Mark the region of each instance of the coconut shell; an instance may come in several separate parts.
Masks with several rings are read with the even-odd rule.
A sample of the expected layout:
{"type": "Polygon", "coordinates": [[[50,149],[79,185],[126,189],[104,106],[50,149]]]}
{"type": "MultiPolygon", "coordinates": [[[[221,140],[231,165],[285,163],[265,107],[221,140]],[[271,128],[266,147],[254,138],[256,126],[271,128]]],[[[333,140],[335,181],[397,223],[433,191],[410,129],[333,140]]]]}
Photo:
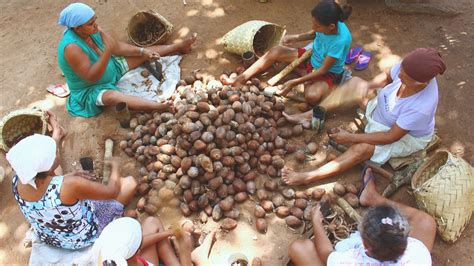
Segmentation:
{"type": "Polygon", "coordinates": [[[212,217],[214,221],[218,221],[222,218],[223,214],[222,210],[220,209],[219,204],[217,204],[213,207],[212,212],[212,217]]]}
{"type": "Polygon", "coordinates": [[[304,152],[305,151],[299,150],[297,152],[296,150],[295,157],[298,162],[304,162],[306,160],[306,156],[304,152]]]}
{"type": "Polygon", "coordinates": [[[337,184],[336,182],[333,188],[334,193],[339,196],[342,197],[346,193],[346,189],[345,189],[344,185],[340,184],[342,183],[337,182],[337,184]]]}
{"type": "Polygon", "coordinates": [[[257,231],[263,234],[265,234],[267,231],[268,226],[267,221],[263,218],[257,218],[256,223],[256,227],[257,231]]]}
{"type": "Polygon", "coordinates": [[[308,203],[309,202],[305,199],[296,199],[294,203],[294,206],[299,208],[301,209],[305,209],[307,207],[308,203]]]}
{"type": "Polygon", "coordinates": [[[344,199],[354,208],[358,208],[359,206],[359,201],[358,197],[354,194],[352,193],[348,193],[344,195],[344,199]]]}
{"type": "Polygon", "coordinates": [[[320,188],[317,188],[313,190],[311,194],[311,198],[316,201],[320,201],[323,196],[326,192],[324,189],[320,188]]]}
{"type": "Polygon", "coordinates": [[[269,199],[269,193],[264,189],[258,189],[257,192],[257,198],[261,201],[269,199]]]}
{"type": "Polygon", "coordinates": [[[285,188],[282,190],[282,194],[285,198],[290,199],[296,198],[295,197],[295,193],[294,189],[290,188],[285,188]]]}
{"type": "Polygon", "coordinates": [[[299,219],[303,219],[304,213],[305,212],[301,209],[297,207],[294,206],[290,208],[290,214],[293,216],[297,217],[299,219]]]}
{"type": "Polygon", "coordinates": [[[284,206],[281,206],[277,208],[275,212],[278,217],[283,218],[287,217],[290,213],[290,209],[288,207],[284,206]]]}
{"type": "Polygon", "coordinates": [[[307,148],[308,152],[313,155],[318,151],[319,146],[318,144],[314,142],[310,142],[309,144],[308,142],[307,148]]]}
{"type": "Polygon", "coordinates": [[[254,210],[254,214],[257,218],[261,218],[265,217],[266,213],[265,209],[263,209],[263,207],[259,205],[256,205],[254,210]]]}
{"type": "Polygon", "coordinates": [[[263,201],[261,201],[260,204],[265,211],[268,212],[272,212],[274,210],[274,206],[272,202],[273,201],[265,200],[263,201]]]}
{"type": "Polygon", "coordinates": [[[245,202],[248,198],[248,194],[245,192],[241,192],[237,193],[234,197],[234,198],[236,202],[241,203],[245,202]]]}
{"type": "Polygon", "coordinates": [[[345,185],[346,191],[347,193],[358,194],[358,190],[356,186],[353,184],[347,184],[345,185]]]}
{"type": "Polygon", "coordinates": [[[291,215],[285,218],[286,225],[287,224],[289,227],[296,228],[300,227],[302,225],[302,221],[298,218],[294,216],[291,215]]]}
{"type": "Polygon", "coordinates": [[[283,205],[285,203],[285,199],[284,198],[281,194],[277,193],[275,193],[272,198],[272,201],[274,205],[274,207],[278,207],[283,205]]]}
{"type": "Polygon", "coordinates": [[[186,203],[181,203],[180,206],[181,214],[182,212],[183,216],[187,217],[191,215],[192,213],[189,207],[186,203]]]}
{"type": "Polygon", "coordinates": [[[293,125],[292,131],[292,135],[295,136],[300,136],[303,132],[303,126],[301,125],[295,125],[294,127],[293,125]]]}
{"type": "Polygon", "coordinates": [[[237,221],[233,219],[229,218],[225,218],[221,223],[221,228],[229,231],[235,229],[237,226],[237,221]]]}
{"type": "Polygon", "coordinates": [[[231,210],[233,208],[234,204],[234,200],[230,195],[223,200],[219,202],[219,206],[221,210],[225,212],[231,210]]]}
{"type": "Polygon", "coordinates": [[[278,188],[278,183],[276,181],[272,180],[266,180],[264,184],[265,189],[272,191],[276,191],[278,188]]]}

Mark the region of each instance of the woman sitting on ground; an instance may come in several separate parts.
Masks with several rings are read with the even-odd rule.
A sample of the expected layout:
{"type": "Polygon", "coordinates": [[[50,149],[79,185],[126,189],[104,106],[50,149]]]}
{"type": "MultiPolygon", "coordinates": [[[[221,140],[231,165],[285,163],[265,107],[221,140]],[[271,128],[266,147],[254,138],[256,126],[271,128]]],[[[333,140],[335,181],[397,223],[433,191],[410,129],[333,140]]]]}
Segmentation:
{"type": "Polygon", "coordinates": [[[105,228],[93,247],[93,253],[97,258],[98,264],[106,266],[119,265],[129,265],[150,266],[163,264],[164,265],[180,265],[184,266],[197,265],[209,265],[207,258],[215,238],[216,230],[214,230],[205,238],[200,246],[193,250],[191,235],[182,229],[174,230],[164,230],[163,226],[159,218],[155,217],[149,217],[145,219],[141,225],[137,220],[127,217],[123,217],[113,221],[105,228]],[[175,245],[179,258],[175,254],[169,238],[174,236],[175,241],[175,245]]]}
{"type": "Polygon", "coordinates": [[[188,53],[196,39],[196,34],[189,38],[178,43],[167,45],[159,45],[143,48],[115,40],[101,29],[96,22],[97,17],[91,7],[81,3],[74,3],[63,9],[60,15],[59,23],[67,28],[64,32],[58,48],[58,62],[61,69],[64,74],[71,93],[66,106],[69,113],[74,116],[92,117],[102,112],[102,106],[112,106],[120,102],[126,102],[131,110],[152,110],[165,111],[170,109],[169,104],[155,102],[122,94],[115,85],[126,72],[141,65],[146,61],[157,59],[162,56],[178,53],[188,53]]]}
{"type": "Polygon", "coordinates": [[[350,15],[352,10],[348,5],[341,8],[334,0],[326,0],[318,3],[311,12],[312,20],[312,31],[296,35],[286,35],[283,40],[283,45],[273,47],[244,72],[234,79],[223,75],[220,80],[225,84],[235,85],[244,83],[255,75],[265,70],[276,62],[291,62],[302,56],[305,52],[307,48],[295,48],[288,46],[301,41],[313,41],[309,48],[313,49],[309,62],[304,62],[301,66],[304,72],[303,76],[287,81],[283,86],[279,94],[283,96],[287,94],[291,89],[299,84],[305,83],[305,100],[312,105],[319,103],[320,100],[329,94],[330,90],[336,85],[340,83],[344,69],[344,63],[348,53],[352,39],[350,31],[344,22],[350,15]]]}
{"type": "MultiPolygon", "coordinates": [[[[286,166],[282,172],[282,178],[285,183],[293,185],[312,183],[317,180],[338,174],[368,159],[381,165],[393,157],[404,157],[424,149],[431,140],[434,134],[435,114],[438,102],[438,85],[435,77],[439,74],[443,74],[446,67],[439,53],[434,48],[419,48],[412,52],[399,64],[393,66],[389,74],[383,73],[370,82],[355,77],[333,91],[320,105],[328,111],[332,111],[344,105],[348,106],[358,104],[362,108],[366,108],[365,115],[368,121],[363,134],[350,133],[342,129],[337,129],[329,134],[330,138],[341,144],[352,144],[346,151],[334,160],[313,171],[305,172],[296,172],[286,166]],[[368,101],[376,92],[377,96],[368,101]],[[382,88],[377,92],[377,88],[382,88]]],[[[294,123],[301,123],[308,128],[312,118],[312,111],[300,114],[290,115],[283,113],[287,120],[294,123]]]]}
{"type": "Polygon", "coordinates": [[[359,232],[352,234],[349,238],[337,243],[334,249],[327,236],[322,223],[324,218],[318,206],[313,209],[312,220],[314,235],[313,240],[297,240],[290,245],[289,250],[290,257],[295,266],[306,265],[431,265],[430,251],[432,250],[436,232],[436,223],[432,217],[421,211],[385,198],[377,193],[373,176],[371,169],[367,169],[363,180],[367,185],[362,191],[360,198],[361,205],[370,207],[359,224],[359,232]]]}
{"type": "Polygon", "coordinates": [[[132,176],[121,178],[119,171],[120,163],[116,160],[111,160],[111,174],[107,185],[96,182],[90,180],[91,176],[85,172],[78,172],[62,175],[60,166],[59,146],[64,133],[58,123],[54,114],[48,111],[50,125],[52,129],[52,137],[36,134],[25,138],[11,148],[6,157],[15,172],[12,183],[13,194],[23,213],[39,240],[55,247],[69,249],[80,249],[91,245],[97,238],[104,227],[115,218],[123,214],[124,206],[128,204],[136,192],[137,183],[132,176]]]}

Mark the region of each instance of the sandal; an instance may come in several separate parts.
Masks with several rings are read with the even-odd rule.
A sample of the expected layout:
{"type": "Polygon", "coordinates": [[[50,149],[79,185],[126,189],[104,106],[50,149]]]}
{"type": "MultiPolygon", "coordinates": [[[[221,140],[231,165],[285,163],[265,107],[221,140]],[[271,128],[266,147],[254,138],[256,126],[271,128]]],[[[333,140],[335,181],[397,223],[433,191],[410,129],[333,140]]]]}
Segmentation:
{"type": "Polygon", "coordinates": [[[360,177],[362,186],[361,187],[358,194],[358,198],[360,198],[361,195],[370,181],[373,180],[375,181],[375,177],[373,173],[369,176],[367,180],[364,180],[367,169],[369,169],[369,166],[365,165],[363,169],[360,177]]]}
{"type": "Polygon", "coordinates": [[[350,49],[345,61],[345,64],[350,64],[356,60],[361,54],[363,52],[363,48],[362,47],[358,45],[359,46],[354,47],[350,49]]]}
{"type": "Polygon", "coordinates": [[[365,51],[361,54],[360,54],[357,60],[354,70],[360,71],[365,70],[368,66],[371,59],[371,52],[367,51],[365,51]]]}
{"type": "Polygon", "coordinates": [[[66,97],[70,95],[70,91],[67,85],[68,84],[57,84],[55,85],[51,85],[46,88],[47,91],[55,96],[62,98],[66,97]]]}

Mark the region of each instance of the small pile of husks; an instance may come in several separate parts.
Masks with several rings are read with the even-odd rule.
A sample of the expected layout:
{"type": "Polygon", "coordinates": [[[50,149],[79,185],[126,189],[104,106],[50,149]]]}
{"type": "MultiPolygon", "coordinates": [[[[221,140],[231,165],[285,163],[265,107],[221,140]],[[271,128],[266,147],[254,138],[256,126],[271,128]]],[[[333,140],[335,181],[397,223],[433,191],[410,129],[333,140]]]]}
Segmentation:
{"type": "MultiPolygon", "coordinates": [[[[251,197],[257,202],[255,209],[257,231],[265,233],[267,229],[266,214],[274,211],[278,217],[285,219],[288,226],[296,229],[302,225],[304,219],[310,220],[309,196],[304,192],[296,192],[291,188],[283,186],[280,181],[281,171],[285,164],[284,156],[295,151],[296,147],[288,143],[288,139],[301,135],[304,128],[300,125],[289,125],[282,115],[284,103],[263,94],[263,84],[257,79],[253,79],[245,85],[236,87],[225,86],[212,78],[204,79],[196,71],[194,76],[190,76],[181,81],[174,96],[175,113],[140,113],[130,121],[131,132],[126,135],[126,139],[120,142],[120,146],[128,156],[133,157],[144,165],[139,171],[141,176],[138,192],[142,195],[137,204],[137,210],[153,215],[163,206],[179,207],[186,217],[198,212],[200,221],[204,223],[211,217],[216,221],[220,221],[223,229],[231,230],[235,228],[240,212],[236,203],[242,203],[251,197]],[[256,177],[265,180],[262,187],[257,187],[256,177]]],[[[318,146],[313,143],[309,147],[312,154],[316,152],[318,146]]],[[[136,216],[137,212],[133,210],[129,215],[136,216]]]]}

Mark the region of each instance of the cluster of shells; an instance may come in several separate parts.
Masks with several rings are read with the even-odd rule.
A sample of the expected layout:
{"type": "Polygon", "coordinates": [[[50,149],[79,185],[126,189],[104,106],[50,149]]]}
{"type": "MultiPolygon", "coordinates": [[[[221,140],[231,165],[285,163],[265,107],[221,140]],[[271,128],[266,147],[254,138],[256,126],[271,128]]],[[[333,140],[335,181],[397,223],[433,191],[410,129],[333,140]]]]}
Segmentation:
{"type": "MultiPolygon", "coordinates": [[[[256,202],[254,213],[256,218],[256,227],[259,232],[265,233],[267,229],[266,214],[275,212],[279,218],[284,218],[288,226],[295,228],[300,227],[305,219],[310,220],[310,201],[311,196],[284,186],[280,181],[281,171],[285,164],[284,156],[296,151],[296,147],[288,142],[290,138],[299,136],[304,132],[301,125],[289,125],[281,113],[285,107],[283,102],[263,94],[263,85],[258,79],[254,79],[239,87],[224,86],[218,81],[212,78],[203,79],[197,72],[180,83],[174,96],[175,113],[140,113],[130,121],[131,130],[119,145],[129,157],[133,157],[144,165],[140,170],[141,179],[138,191],[142,195],[137,204],[137,210],[153,215],[163,206],[179,207],[184,216],[188,217],[194,213],[198,214],[200,221],[204,223],[211,218],[215,221],[220,221],[223,229],[231,230],[235,228],[240,214],[239,204],[243,203],[250,198],[256,202]]],[[[313,155],[319,147],[314,143],[308,147],[313,155]]],[[[132,216],[137,214],[134,210],[132,216]]]]}

